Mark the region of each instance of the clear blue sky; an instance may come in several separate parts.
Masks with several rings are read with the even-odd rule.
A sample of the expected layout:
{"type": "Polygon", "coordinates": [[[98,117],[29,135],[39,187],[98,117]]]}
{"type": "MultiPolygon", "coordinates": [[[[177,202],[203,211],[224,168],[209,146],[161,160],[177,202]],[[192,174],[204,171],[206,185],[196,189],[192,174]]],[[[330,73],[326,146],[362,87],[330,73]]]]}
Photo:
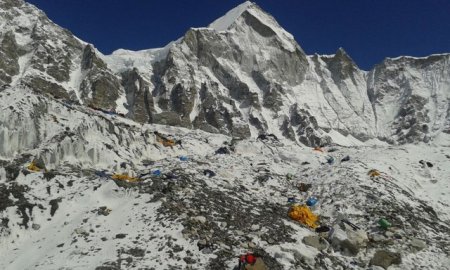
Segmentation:
{"type": "MultiPolygon", "coordinates": [[[[402,55],[423,56],[435,53],[450,52],[450,0],[255,0],[257,4],[276,18],[280,25],[293,35],[302,48],[308,53],[330,54],[335,52],[339,47],[343,47],[360,67],[367,70],[387,57],[394,57],[402,55]]],[[[46,12],[50,19],[73,32],[78,37],[93,44],[103,53],[108,54],[119,48],[135,50],[161,47],[180,37],[191,27],[207,26],[211,22],[242,2],[237,0],[62,0],[27,0],[46,12]]]]}

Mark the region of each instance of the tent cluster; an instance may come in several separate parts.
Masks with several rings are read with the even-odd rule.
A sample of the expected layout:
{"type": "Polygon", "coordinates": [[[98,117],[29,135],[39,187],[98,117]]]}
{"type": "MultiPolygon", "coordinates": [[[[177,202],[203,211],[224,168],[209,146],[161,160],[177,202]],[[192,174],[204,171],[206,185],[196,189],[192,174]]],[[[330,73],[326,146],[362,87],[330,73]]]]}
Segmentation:
{"type": "MultiPolygon", "coordinates": [[[[128,170],[128,172],[123,172],[109,173],[104,170],[100,171],[96,171],[95,174],[100,177],[108,178],[116,181],[116,183],[124,182],[127,183],[137,183],[142,181],[144,176],[150,175],[160,177],[158,176],[163,176],[167,179],[173,179],[177,177],[174,175],[169,175],[172,173],[163,174],[160,169],[152,169],[147,173],[143,173],[136,177],[132,171],[128,170]]],[[[181,145],[181,141],[177,141],[166,136],[162,134],[157,131],[153,131],[156,138],[156,141],[166,147],[172,147],[176,145],[181,145]]],[[[129,165],[125,162],[121,162],[119,171],[126,171],[129,165]]],[[[185,162],[189,160],[188,156],[180,155],[178,159],[185,162]]],[[[154,165],[154,161],[147,161],[143,165],[148,166],[154,165]]]]}
{"type": "MultiPolygon", "coordinates": [[[[321,153],[322,154],[326,154],[324,157],[326,161],[327,164],[331,165],[335,164],[336,158],[329,154],[337,151],[339,150],[335,148],[325,149],[322,147],[320,147],[318,146],[313,148],[313,152],[321,153]]],[[[340,161],[341,163],[345,162],[350,161],[350,157],[351,156],[347,155],[343,157],[342,157],[340,161]]],[[[302,165],[306,165],[310,163],[308,162],[303,162],[302,165]]]]}
{"type": "MultiPolygon", "coordinates": [[[[339,214],[333,219],[321,219],[317,213],[314,213],[319,202],[318,198],[311,195],[312,184],[299,182],[297,185],[297,190],[304,194],[308,194],[308,196],[301,199],[297,199],[291,193],[287,199],[289,206],[288,215],[290,219],[301,224],[315,232],[315,233],[306,236],[301,240],[305,245],[313,247],[319,250],[325,250],[332,246],[334,251],[338,251],[347,256],[357,256],[360,250],[364,250],[368,246],[370,234],[366,231],[353,223],[343,214],[339,214]]],[[[321,163],[332,165],[338,160],[342,163],[350,161],[350,156],[346,155],[336,160],[328,154],[330,152],[316,146],[313,151],[318,152],[320,159],[326,158],[326,163],[321,163]]],[[[377,223],[380,232],[387,231],[391,231],[394,226],[390,221],[380,216],[377,223]]],[[[388,180],[390,176],[375,169],[372,169],[367,172],[369,178],[375,180],[379,178],[388,180]]],[[[286,174],[286,180],[293,181],[296,177],[291,174],[286,174]]],[[[425,162],[421,162],[423,167],[430,166],[425,162]]]]}
{"type": "MultiPolygon", "coordinates": [[[[313,229],[317,228],[319,225],[319,217],[313,213],[311,208],[315,207],[318,202],[318,198],[314,196],[308,196],[304,204],[297,203],[296,197],[289,197],[287,202],[291,204],[288,212],[288,216],[292,219],[296,221],[313,229]]],[[[311,184],[307,183],[299,183],[298,187],[298,191],[302,193],[307,193],[312,186],[311,184]]],[[[293,179],[295,175],[288,174],[286,179],[293,179]]]]}

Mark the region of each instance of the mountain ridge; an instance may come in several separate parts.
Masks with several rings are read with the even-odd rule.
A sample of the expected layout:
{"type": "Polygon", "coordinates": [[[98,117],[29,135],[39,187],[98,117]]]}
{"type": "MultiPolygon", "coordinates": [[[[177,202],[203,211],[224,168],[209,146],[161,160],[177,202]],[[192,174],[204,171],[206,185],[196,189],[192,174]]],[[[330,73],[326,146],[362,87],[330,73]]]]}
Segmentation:
{"type": "MultiPolygon", "coordinates": [[[[81,41],[49,20],[42,12],[35,16],[37,9],[22,1],[4,1],[4,6],[14,12],[26,15],[20,8],[27,10],[37,24],[26,26],[38,41],[26,51],[30,61],[14,53],[22,49],[14,47],[16,37],[25,40],[34,38],[18,36],[11,31],[2,31],[3,41],[12,44],[4,47],[2,54],[11,54],[10,61],[16,62],[14,70],[6,69],[4,63],[2,73],[8,72],[15,77],[15,81],[65,99],[123,114],[135,121],[175,125],[231,135],[238,137],[255,137],[260,133],[272,133],[311,146],[333,142],[332,133],[338,132],[345,137],[350,135],[364,141],[375,138],[393,143],[428,141],[442,131],[448,131],[447,125],[439,127],[449,116],[444,113],[448,107],[449,54],[432,55],[420,58],[403,56],[396,58],[387,58],[368,72],[361,70],[343,48],[338,48],[336,54],[327,56],[306,55],[291,35],[284,30],[273,18],[254,3],[248,1],[231,10],[205,28],[191,28],[184,36],[162,48],[133,51],[120,49],[109,55],[103,55],[91,45],[81,41]],[[431,70],[421,78],[422,69],[429,65],[442,75],[435,81],[427,83],[431,70]],[[394,82],[392,76],[400,76],[405,68],[411,82],[405,85],[394,82]],[[45,66],[39,66],[36,60],[51,55],[59,55],[58,60],[45,66]],[[40,30],[46,27],[62,34],[58,37],[67,40],[62,43],[55,37],[40,30]],[[438,92],[439,100],[434,99],[425,91],[435,86],[438,92]],[[399,68],[388,77],[381,74],[394,67],[399,68]],[[413,87],[400,95],[392,92],[405,87],[413,87]],[[18,77],[19,58],[22,62],[22,75],[18,77]],[[405,119],[405,109],[401,106],[409,106],[411,111],[405,119]],[[417,77],[423,81],[417,82],[421,89],[414,89],[417,77]],[[379,82],[383,79],[391,82],[379,82]],[[410,78],[409,73],[416,73],[410,78]]],[[[3,79],[2,88],[11,83],[12,79],[3,79]]],[[[6,24],[13,19],[7,16],[6,24]]]]}

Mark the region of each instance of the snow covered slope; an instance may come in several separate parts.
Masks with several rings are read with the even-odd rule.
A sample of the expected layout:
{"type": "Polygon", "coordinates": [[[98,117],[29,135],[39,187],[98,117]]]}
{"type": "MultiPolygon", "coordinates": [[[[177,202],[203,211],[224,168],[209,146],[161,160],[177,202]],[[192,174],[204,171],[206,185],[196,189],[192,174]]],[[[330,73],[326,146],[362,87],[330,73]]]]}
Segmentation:
{"type": "Polygon", "coordinates": [[[120,50],[106,56],[50,21],[43,12],[21,0],[0,0],[0,269],[236,269],[238,256],[248,251],[259,254],[269,270],[319,269],[447,269],[449,264],[450,179],[449,54],[420,58],[404,57],[386,60],[369,72],[362,71],[341,47],[334,55],[306,55],[290,34],[254,3],[245,2],[205,28],[190,29],[184,36],[162,48],[137,51],[120,50]],[[324,236],[287,215],[293,201],[303,205],[310,196],[317,196],[318,204],[311,208],[321,225],[333,228],[335,234],[324,236]],[[384,218],[393,225],[384,230],[377,224],[384,218]],[[315,151],[309,146],[328,145],[315,151]],[[257,138],[262,132],[275,134],[257,138]]]}
{"type": "Polygon", "coordinates": [[[0,99],[0,109],[8,114],[7,121],[2,120],[0,174],[0,251],[2,255],[1,269],[235,269],[238,254],[248,251],[258,252],[269,269],[376,269],[376,251],[389,251],[401,257],[401,263],[388,269],[446,269],[449,262],[448,224],[450,220],[449,149],[449,136],[440,138],[440,144],[395,146],[330,147],[317,151],[286,141],[247,139],[233,142],[232,137],[174,127],[136,123],[125,118],[85,108],[81,105],[62,103],[49,96],[34,93],[28,89],[3,90],[0,99]],[[318,236],[313,230],[289,218],[287,212],[291,204],[289,197],[302,204],[311,196],[316,196],[320,203],[313,210],[323,225],[333,226],[349,238],[324,242],[325,249],[307,241],[318,236]],[[153,130],[182,140],[182,146],[165,147],[158,142],[153,130]],[[364,231],[364,242],[356,242],[353,230],[340,222],[344,217],[364,231]],[[141,177],[141,182],[133,183],[110,179],[112,173],[124,173],[141,177]],[[46,172],[31,172],[25,168],[34,158],[46,166],[46,172]],[[381,217],[393,223],[389,230],[381,230],[377,224],[381,217]],[[367,173],[372,169],[380,170],[381,176],[371,178],[367,173]],[[221,147],[232,149],[230,154],[214,154],[221,147]],[[308,192],[299,192],[299,186],[312,185],[308,192]],[[216,176],[205,175],[205,170],[212,170],[216,176]],[[350,161],[340,161],[348,155],[350,161]],[[33,115],[29,121],[24,115],[33,115]]]}

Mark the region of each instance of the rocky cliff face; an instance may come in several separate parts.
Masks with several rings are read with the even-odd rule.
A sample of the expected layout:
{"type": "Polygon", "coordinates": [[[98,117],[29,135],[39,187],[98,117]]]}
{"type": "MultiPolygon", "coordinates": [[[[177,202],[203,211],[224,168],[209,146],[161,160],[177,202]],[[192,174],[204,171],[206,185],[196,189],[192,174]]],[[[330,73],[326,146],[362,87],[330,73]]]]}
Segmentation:
{"type": "Polygon", "coordinates": [[[2,88],[19,85],[27,86],[34,91],[51,95],[56,98],[73,101],[102,108],[116,108],[115,102],[120,94],[124,91],[120,83],[120,79],[108,69],[106,65],[92,46],[84,43],[72,35],[69,31],[58,26],[51,22],[42,11],[20,0],[2,1],[1,11],[2,27],[0,28],[1,46],[0,53],[3,57],[0,64],[0,83],[2,88]]]}
{"type": "Polygon", "coordinates": [[[371,98],[374,110],[377,117],[376,127],[380,135],[387,137],[392,136],[393,140],[401,142],[428,141],[441,131],[448,132],[448,120],[450,116],[448,113],[450,101],[450,55],[435,55],[424,58],[401,57],[396,59],[387,59],[368,74],[368,94],[371,98]]]}
{"type": "Polygon", "coordinates": [[[9,0],[1,2],[1,11],[0,15],[2,23],[0,35],[2,40],[1,53],[4,57],[2,57],[2,78],[0,82],[4,88],[7,84],[13,86],[19,84],[27,85],[35,91],[48,93],[57,97],[77,99],[74,94],[75,90],[66,87],[71,78],[70,77],[72,67],[76,65],[77,58],[81,51],[83,45],[69,32],[51,23],[43,12],[30,5],[26,4],[21,1],[9,0]]]}
{"type": "Polygon", "coordinates": [[[362,71],[341,47],[335,55],[323,56],[319,55],[307,56],[291,35],[280,26],[273,17],[261,10],[256,4],[245,2],[205,28],[191,28],[183,37],[161,49],[153,49],[136,52],[120,50],[109,56],[103,55],[92,46],[77,39],[68,31],[54,24],[38,9],[20,0],[3,0],[1,4],[0,53],[0,86],[4,88],[20,84],[42,93],[108,111],[114,111],[142,123],[156,123],[193,128],[245,138],[268,132],[311,146],[336,141],[336,136],[353,137],[361,141],[377,138],[393,143],[399,142],[428,141],[441,132],[449,130],[449,112],[450,72],[449,55],[435,55],[424,58],[406,57],[386,60],[369,72],[362,71]]]}

